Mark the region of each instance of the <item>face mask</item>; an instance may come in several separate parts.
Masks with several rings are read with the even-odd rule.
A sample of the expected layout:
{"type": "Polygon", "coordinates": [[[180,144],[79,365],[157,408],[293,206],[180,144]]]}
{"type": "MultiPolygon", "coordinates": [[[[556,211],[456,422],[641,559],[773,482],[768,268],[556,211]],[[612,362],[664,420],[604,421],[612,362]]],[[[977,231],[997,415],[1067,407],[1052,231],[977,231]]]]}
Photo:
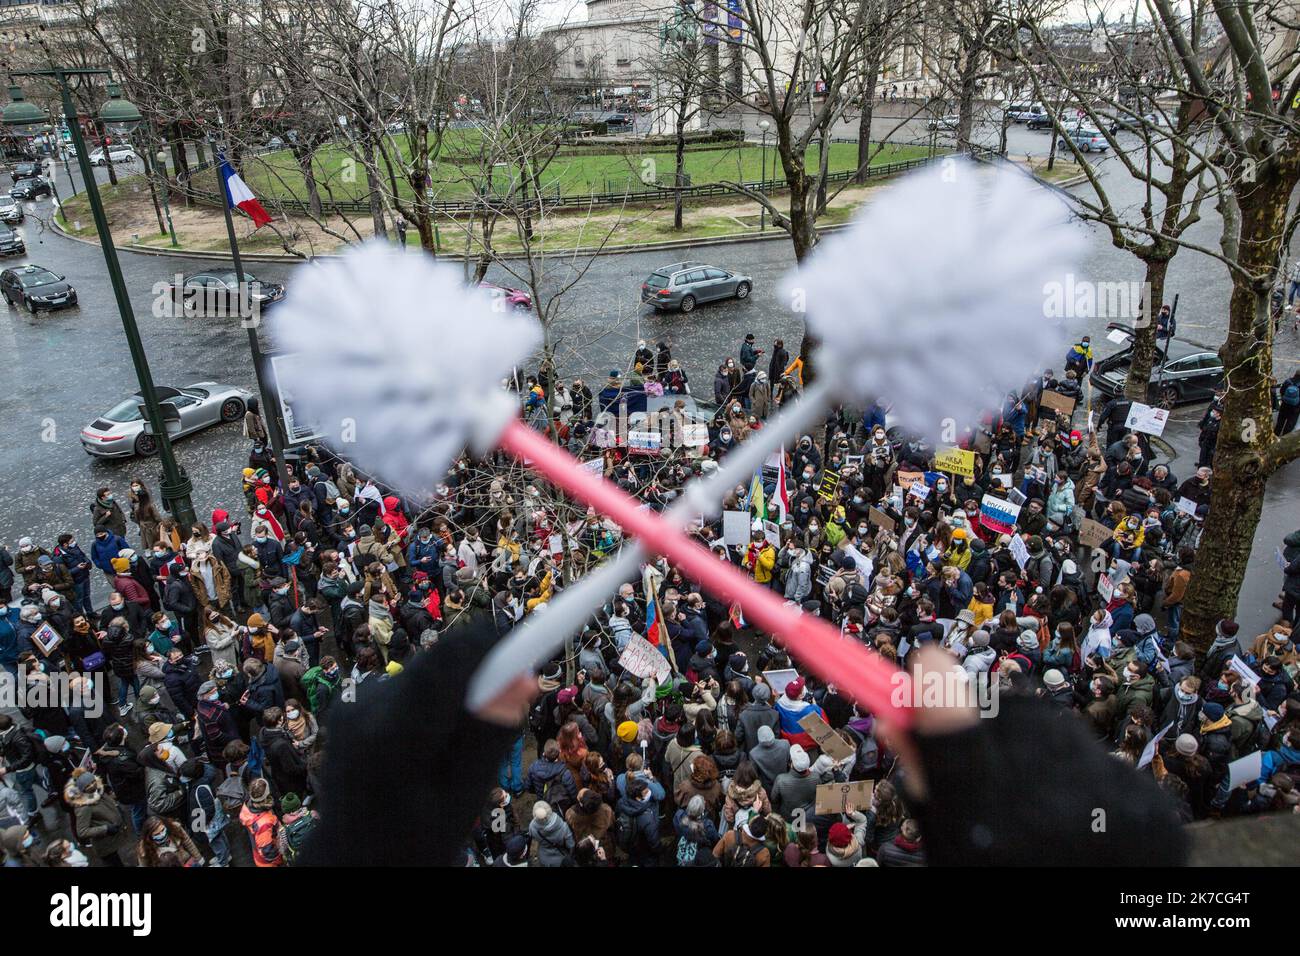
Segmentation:
{"type": "Polygon", "coordinates": [[[333,679],[337,677],[339,673],[337,669],[333,669],[325,672],[327,676],[331,679],[333,679]]]}
{"type": "Polygon", "coordinates": [[[124,609],[124,604],[120,603],[113,603],[109,606],[115,611],[120,611],[124,609]]]}
{"type": "Polygon", "coordinates": [[[76,542],[77,541],[73,540],[66,543],[65,547],[69,549],[76,547],[76,542]]]}
{"type": "Polygon", "coordinates": [[[171,629],[172,625],[170,621],[164,621],[159,623],[158,628],[161,631],[167,631],[171,629]]]}
{"type": "Polygon", "coordinates": [[[260,535],[258,536],[254,536],[254,541],[258,543],[264,543],[267,539],[265,535],[260,535]]]}
{"type": "Polygon", "coordinates": [[[809,528],[810,532],[815,532],[819,530],[819,525],[814,522],[809,524],[809,528]]]}
{"type": "Polygon", "coordinates": [[[422,543],[428,543],[431,539],[431,535],[427,534],[422,534],[419,536],[422,543]]]}
{"type": "Polygon", "coordinates": [[[20,548],[21,553],[31,553],[34,549],[34,545],[25,545],[20,548]]]}
{"type": "Polygon", "coordinates": [[[936,485],[936,491],[943,492],[947,490],[947,482],[938,482],[936,485]]]}
{"type": "Polygon", "coordinates": [[[161,559],[165,558],[166,552],[157,549],[154,553],[155,558],[161,559]]]}
{"type": "Polygon", "coordinates": [[[150,839],[157,844],[161,845],[167,843],[168,838],[166,830],[153,834],[150,839]]]}
{"type": "Polygon", "coordinates": [[[286,712],[286,717],[290,720],[294,720],[298,719],[300,712],[296,710],[286,712]]]}
{"type": "Polygon", "coordinates": [[[103,498],[103,502],[106,504],[111,504],[115,498],[111,495],[108,495],[103,498]]]}
{"type": "Polygon", "coordinates": [[[1126,671],[1125,676],[1126,682],[1131,683],[1138,679],[1138,673],[1131,671],[1126,671]]]}
{"type": "Polygon", "coordinates": [[[84,853],[74,847],[69,852],[64,862],[70,867],[79,868],[83,868],[88,867],[89,863],[87,858],[84,853]]]}
{"type": "Polygon", "coordinates": [[[223,679],[230,679],[233,675],[233,670],[228,669],[220,673],[220,677],[223,679]]]}
{"type": "Polygon", "coordinates": [[[35,839],[33,834],[28,833],[24,839],[22,843],[23,848],[29,848],[34,845],[35,839]]]}
{"type": "Polygon", "coordinates": [[[350,510],[348,507],[338,507],[338,514],[344,515],[348,514],[350,510]]]}
{"type": "Polygon", "coordinates": [[[860,525],[857,530],[859,536],[866,536],[869,530],[869,526],[864,525],[860,525]]]}
{"type": "Polygon", "coordinates": [[[916,520],[909,517],[904,519],[906,527],[911,528],[916,524],[916,520]]]}

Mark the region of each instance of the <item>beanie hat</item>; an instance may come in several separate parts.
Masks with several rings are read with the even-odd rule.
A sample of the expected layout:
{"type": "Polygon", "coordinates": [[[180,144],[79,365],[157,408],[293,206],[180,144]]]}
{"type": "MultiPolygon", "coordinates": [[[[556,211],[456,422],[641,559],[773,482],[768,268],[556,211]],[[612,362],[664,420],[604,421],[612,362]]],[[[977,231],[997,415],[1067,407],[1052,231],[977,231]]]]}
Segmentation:
{"type": "Polygon", "coordinates": [[[830,827],[828,841],[829,845],[841,849],[846,847],[852,842],[852,833],[849,827],[842,822],[837,822],[830,827]]]}
{"type": "Polygon", "coordinates": [[[110,563],[114,571],[121,573],[125,573],[129,567],[129,562],[128,558],[117,557],[110,559],[110,563]]]}
{"type": "Polygon", "coordinates": [[[198,692],[200,697],[205,697],[218,689],[215,681],[209,680],[201,684],[198,692]]]}
{"type": "Polygon", "coordinates": [[[627,720],[619,724],[617,730],[617,734],[620,740],[627,743],[635,742],[638,732],[638,726],[634,721],[627,720]]]}
{"type": "Polygon", "coordinates": [[[38,557],[37,561],[38,565],[47,566],[52,565],[53,561],[50,556],[42,554],[38,557]]]}
{"type": "Polygon", "coordinates": [[[148,739],[151,744],[157,744],[165,740],[172,729],[171,725],[160,721],[149,724],[148,733],[148,739]]]}
{"type": "Polygon", "coordinates": [[[1175,742],[1175,749],[1177,753],[1185,757],[1189,757],[1198,752],[1198,743],[1196,737],[1189,733],[1183,733],[1178,736],[1175,742]]]}
{"type": "Polygon", "coordinates": [[[1236,637],[1239,630],[1238,623],[1230,619],[1225,619],[1216,624],[1216,631],[1219,636],[1228,637],[1236,637]]]}
{"type": "Polygon", "coordinates": [[[467,565],[458,569],[455,573],[455,578],[457,583],[462,585],[471,583],[475,580],[476,576],[475,570],[471,567],[467,565]]]}
{"type": "Polygon", "coordinates": [[[139,700],[149,704],[156,703],[159,698],[159,694],[156,688],[146,683],[141,689],[139,695],[139,700]]]}
{"type": "Polygon", "coordinates": [[[1023,630],[1017,641],[1018,646],[1023,649],[1036,649],[1038,646],[1038,638],[1036,632],[1029,630],[1023,630]]]}
{"type": "Polygon", "coordinates": [[[988,647],[990,642],[990,636],[988,632],[984,630],[977,630],[972,636],[972,643],[974,647],[988,647]]]}
{"type": "Polygon", "coordinates": [[[574,701],[578,694],[578,688],[574,686],[569,686],[560,690],[557,695],[557,702],[561,704],[570,703],[574,701]]]}
{"type": "Polygon", "coordinates": [[[93,772],[85,768],[81,768],[74,772],[70,781],[73,789],[79,793],[84,793],[94,787],[96,783],[96,778],[93,772]]]}
{"type": "Polygon", "coordinates": [[[800,699],[804,691],[805,683],[803,677],[798,677],[786,684],[784,692],[785,696],[792,700],[796,700],[800,699]]]}
{"type": "Polygon", "coordinates": [[[294,812],[301,808],[301,801],[297,794],[291,792],[284,795],[281,800],[281,805],[282,813],[286,814],[294,812]]]}
{"type": "Polygon", "coordinates": [[[1202,706],[1202,712],[1211,723],[1220,720],[1224,715],[1225,709],[1222,704],[1207,701],[1202,706]]]}
{"type": "Polygon", "coordinates": [[[526,859],[529,851],[529,840],[521,834],[516,834],[508,839],[505,844],[507,857],[512,861],[516,862],[520,862],[526,859]]]}
{"type": "Polygon", "coordinates": [[[1047,687],[1055,689],[1065,685],[1066,682],[1064,677],[1058,669],[1053,668],[1046,671],[1043,677],[1044,683],[1047,687]]]}
{"type": "Polygon", "coordinates": [[[752,697],[755,702],[766,702],[770,700],[771,694],[771,688],[766,684],[755,684],[752,690],[752,697]]]}
{"type": "Polygon", "coordinates": [[[802,773],[808,770],[810,765],[810,759],[804,748],[800,744],[795,744],[790,747],[789,756],[792,770],[798,773],[802,773]]]}
{"type": "Polygon", "coordinates": [[[813,762],[812,771],[814,775],[820,776],[833,770],[835,763],[834,759],[828,755],[823,753],[813,762]]]}
{"type": "Polygon", "coordinates": [[[1028,541],[1028,550],[1032,553],[1037,553],[1042,551],[1044,547],[1043,539],[1037,535],[1032,535],[1028,541]]]}
{"type": "Polygon", "coordinates": [[[695,653],[704,656],[708,655],[713,649],[713,645],[709,639],[702,639],[695,646],[695,653]]]}
{"type": "Polygon", "coordinates": [[[1071,575],[1078,573],[1078,568],[1077,563],[1070,559],[1066,559],[1062,564],[1062,574],[1071,575]]]}
{"type": "Polygon", "coordinates": [[[746,655],[742,652],[735,652],[729,658],[727,664],[728,668],[735,673],[742,674],[747,673],[748,669],[748,663],[746,655]]]}
{"type": "Polygon", "coordinates": [[[61,752],[67,740],[62,736],[58,735],[52,735],[45,738],[45,746],[48,752],[53,754],[61,752]]]}
{"type": "Polygon", "coordinates": [[[771,727],[765,724],[759,727],[756,735],[759,743],[772,743],[775,739],[775,734],[771,727]]]}

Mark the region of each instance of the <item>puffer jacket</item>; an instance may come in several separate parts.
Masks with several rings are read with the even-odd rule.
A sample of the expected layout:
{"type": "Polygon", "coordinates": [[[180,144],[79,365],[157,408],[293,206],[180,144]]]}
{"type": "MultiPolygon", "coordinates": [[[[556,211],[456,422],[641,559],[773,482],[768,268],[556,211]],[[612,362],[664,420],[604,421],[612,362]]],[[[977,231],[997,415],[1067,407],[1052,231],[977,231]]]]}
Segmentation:
{"type": "Polygon", "coordinates": [[[86,854],[96,860],[105,860],[132,844],[132,832],[117,801],[100,786],[91,794],[85,794],[78,791],[70,779],[63,790],[63,798],[72,815],[74,836],[86,854]]]}

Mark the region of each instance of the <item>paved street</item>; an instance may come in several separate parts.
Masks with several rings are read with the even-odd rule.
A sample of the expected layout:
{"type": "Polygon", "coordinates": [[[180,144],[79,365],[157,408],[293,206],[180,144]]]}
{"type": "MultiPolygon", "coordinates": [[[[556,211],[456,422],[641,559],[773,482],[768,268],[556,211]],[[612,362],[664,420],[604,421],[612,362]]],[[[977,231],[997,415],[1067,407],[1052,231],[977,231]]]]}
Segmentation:
{"type": "MultiPolygon", "coordinates": [[[[6,355],[0,403],[7,438],[0,452],[0,537],[12,547],[20,535],[31,534],[48,547],[63,529],[90,539],[88,508],[95,488],[109,484],[124,498],[129,479],[139,476],[157,490],[158,464],[146,460],[103,461],[90,459],[79,444],[80,427],[136,389],[133,372],[99,248],[64,238],[39,225],[52,209],[42,201],[23,227],[30,260],[65,274],[78,289],[80,308],[37,316],[0,306],[0,343],[6,355]]],[[[737,353],[743,334],[752,330],[769,350],[773,337],[784,337],[791,351],[797,348],[801,324],[777,299],[776,284],[792,261],[788,241],[773,240],[678,252],[598,257],[566,297],[553,328],[562,374],[584,376],[597,388],[609,368],[624,366],[637,339],[669,339],[698,393],[711,395],[712,375],[723,355],[737,353]],[[747,301],[702,306],[693,316],[658,315],[638,304],[640,281],[657,266],[681,258],[703,258],[754,276],[754,295],[747,301]]],[[[152,310],[154,284],[175,274],[207,267],[211,263],[119,253],[157,384],[181,386],[203,380],[255,387],[246,338],[236,319],[211,320],[159,317],[152,310]]],[[[1254,634],[1276,617],[1269,605],[1280,584],[1272,553],[1282,534],[1300,526],[1300,465],[1292,465],[1272,480],[1240,615],[1246,633],[1254,634]]],[[[247,449],[238,426],[229,424],[180,441],[177,454],[194,482],[196,506],[203,517],[217,506],[240,508],[239,475],[247,449]]],[[[1202,256],[1184,251],[1170,270],[1167,300],[1179,292],[1179,335],[1214,347],[1221,337],[1228,286],[1225,269],[1202,256]]],[[[1140,265],[1094,230],[1084,268],[1085,277],[1104,282],[1141,280],[1140,265]]],[[[1198,407],[1179,409],[1168,434],[1179,455],[1173,470],[1182,478],[1193,469],[1198,407]]],[[[1110,158],[1098,161],[1120,204],[1141,202],[1141,194],[1110,158]]],[[[1009,142],[1012,154],[1045,154],[1049,136],[1014,128],[1009,142]]],[[[1284,330],[1277,346],[1278,369],[1289,373],[1300,361],[1297,334],[1284,330]]],[[[1209,208],[1190,238],[1214,247],[1218,217],[1209,208]]],[[[292,282],[292,266],[255,264],[248,269],[265,280],[292,282]]],[[[570,266],[554,267],[545,284],[552,288],[570,279],[570,266]]],[[[1105,319],[1091,329],[1103,355],[1112,347],[1102,339],[1105,319]]],[[[488,277],[505,285],[520,284],[500,268],[488,277]]]]}

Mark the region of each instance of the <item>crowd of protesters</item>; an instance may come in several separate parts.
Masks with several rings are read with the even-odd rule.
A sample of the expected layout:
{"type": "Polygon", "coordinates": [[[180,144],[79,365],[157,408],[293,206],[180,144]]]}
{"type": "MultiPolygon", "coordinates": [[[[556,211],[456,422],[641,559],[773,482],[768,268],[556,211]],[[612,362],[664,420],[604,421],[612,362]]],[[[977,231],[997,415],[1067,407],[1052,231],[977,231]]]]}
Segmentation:
{"type": "MultiPolygon", "coordinates": [[[[255,406],[244,423],[251,450],[243,476],[244,500],[181,527],[139,480],[119,495],[104,487],[89,504],[85,548],[73,532],[0,550],[0,662],[28,692],[20,714],[0,714],[0,836],[7,865],[278,866],[293,862],[328,808],[318,806],[330,722],[347,720],[346,703],[399,676],[416,656],[483,620],[503,634],[621,546],[616,524],[557,495],[547,483],[503,455],[462,459],[429,491],[388,488],[317,445],[276,462],[255,406]],[[52,692],[65,675],[80,693],[71,705],[52,692]]],[[[941,450],[891,427],[886,404],[837,411],[723,500],[723,513],[692,530],[703,544],[800,608],[901,665],[926,643],[947,649],[968,675],[1003,694],[1040,696],[1086,727],[1099,746],[1159,782],[1180,820],[1293,809],[1300,801],[1300,655],[1292,638],[1300,595],[1300,530],[1286,537],[1279,623],[1255,637],[1224,619],[1203,656],[1180,638],[1180,613],[1210,497],[1209,456],[1190,475],[1176,476],[1143,433],[1129,429],[1127,399],[1088,409],[1084,384],[1093,359],[1087,338],[1036,379],[941,450]],[[1241,786],[1229,765],[1259,750],[1260,772],[1241,786]]],[[[874,715],[808,673],[744,618],[661,559],[616,592],[561,657],[540,669],[537,697],[464,848],[467,866],[911,866],[926,862],[925,838],[874,715]],[[644,639],[666,657],[668,678],[638,675],[620,664],[630,643],[644,639]],[[870,780],[862,805],[819,807],[819,785],[870,780]],[[843,743],[827,754],[805,723],[818,716],[843,743]]],[[[659,511],[800,393],[802,366],[777,339],[768,357],[751,335],[719,366],[706,412],[667,344],[645,344],[596,391],[545,366],[514,384],[524,418],[659,511]],[[664,441],[631,442],[648,429],[661,429],[664,441]]],[[[1201,425],[1215,428],[1217,397],[1201,425]]]]}

